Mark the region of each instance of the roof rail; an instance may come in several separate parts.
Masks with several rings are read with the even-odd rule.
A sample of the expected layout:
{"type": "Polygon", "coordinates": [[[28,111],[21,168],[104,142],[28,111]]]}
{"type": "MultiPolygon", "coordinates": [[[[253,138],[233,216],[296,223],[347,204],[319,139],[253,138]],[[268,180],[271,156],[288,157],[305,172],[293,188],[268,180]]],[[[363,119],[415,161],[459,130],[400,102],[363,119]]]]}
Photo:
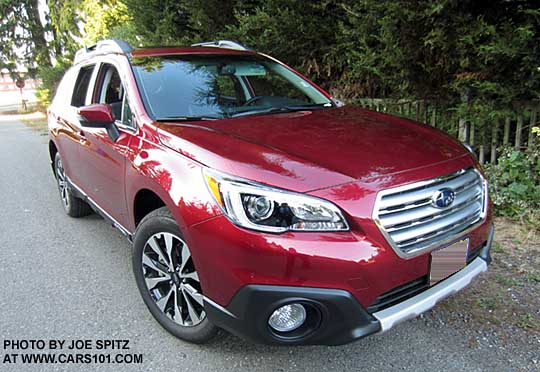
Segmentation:
{"type": "Polygon", "coordinates": [[[249,51],[253,50],[249,48],[242,44],[235,41],[229,40],[215,40],[217,41],[204,42],[192,44],[191,46],[196,47],[214,47],[230,49],[237,50],[245,51],[249,51]]]}
{"type": "Polygon", "coordinates": [[[77,63],[85,59],[95,55],[108,53],[112,53],[129,54],[133,49],[128,43],[122,40],[112,39],[108,39],[104,40],[101,40],[92,46],[80,48],[75,54],[74,59],[74,63],[77,63]]]}

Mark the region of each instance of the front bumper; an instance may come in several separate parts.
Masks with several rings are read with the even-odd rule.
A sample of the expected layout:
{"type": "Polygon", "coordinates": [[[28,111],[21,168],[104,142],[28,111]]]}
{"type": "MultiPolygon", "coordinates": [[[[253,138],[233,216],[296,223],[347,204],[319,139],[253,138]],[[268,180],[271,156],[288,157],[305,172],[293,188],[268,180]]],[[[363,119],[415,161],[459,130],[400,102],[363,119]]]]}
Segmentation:
{"type": "Polygon", "coordinates": [[[220,327],[236,335],[254,342],[269,344],[316,344],[337,345],[347,343],[357,339],[381,331],[380,322],[368,313],[351,294],[343,290],[263,285],[247,285],[238,292],[228,306],[224,308],[210,300],[205,298],[204,308],[210,321],[220,327]],[[268,319],[275,309],[288,303],[302,303],[302,304],[316,310],[315,314],[308,312],[308,317],[316,317],[306,328],[286,336],[273,332],[268,325],[268,319]]]}
{"type": "Polygon", "coordinates": [[[409,299],[383,310],[377,312],[372,315],[380,322],[381,331],[384,332],[390,329],[394,326],[399,323],[415,317],[435,306],[436,303],[466,287],[477,276],[481,273],[487,270],[487,267],[491,260],[490,253],[494,231],[492,226],[488,242],[483,248],[478,257],[471,262],[464,268],[443,281],[409,299]]]}
{"type": "Polygon", "coordinates": [[[239,336],[257,342],[275,344],[315,344],[336,345],[348,343],[371,334],[385,332],[401,322],[413,318],[430,309],[438,302],[467,286],[476,276],[487,270],[487,266],[491,261],[490,252],[494,231],[492,225],[488,240],[475,259],[463,269],[419,294],[395,305],[371,314],[348,291],[333,289],[264,285],[247,285],[240,289],[229,304],[224,307],[205,297],[205,309],[210,320],[215,324],[239,336]],[[268,318],[276,308],[293,302],[302,304],[313,311],[308,312],[308,316],[313,318],[304,329],[290,335],[276,334],[268,325],[268,318]]]}

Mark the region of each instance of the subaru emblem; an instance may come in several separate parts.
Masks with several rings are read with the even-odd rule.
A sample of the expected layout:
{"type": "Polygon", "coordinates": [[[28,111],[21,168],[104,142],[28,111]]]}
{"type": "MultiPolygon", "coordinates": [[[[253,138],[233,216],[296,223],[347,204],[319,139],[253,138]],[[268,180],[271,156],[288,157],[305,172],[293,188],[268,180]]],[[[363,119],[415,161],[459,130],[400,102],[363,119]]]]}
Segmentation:
{"type": "Polygon", "coordinates": [[[439,190],[434,193],[431,199],[431,204],[435,207],[440,208],[444,208],[448,207],[454,202],[455,198],[455,193],[452,189],[446,188],[444,188],[439,190]]]}

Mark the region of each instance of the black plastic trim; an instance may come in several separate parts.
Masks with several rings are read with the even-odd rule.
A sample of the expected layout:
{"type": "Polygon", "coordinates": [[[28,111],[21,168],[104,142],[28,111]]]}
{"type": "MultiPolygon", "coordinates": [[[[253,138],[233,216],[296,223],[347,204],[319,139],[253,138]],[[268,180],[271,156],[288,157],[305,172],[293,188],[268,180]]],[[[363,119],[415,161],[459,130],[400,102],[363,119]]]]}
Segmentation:
{"type": "Polygon", "coordinates": [[[236,335],[254,342],[269,344],[311,344],[338,345],[347,343],[380,331],[381,327],[379,321],[369,314],[349,292],[343,290],[300,287],[259,285],[247,285],[239,290],[230,303],[225,308],[205,298],[205,310],[210,321],[236,335]],[[308,328],[302,329],[298,332],[291,332],[291,336],[272,331],[268,325],[268,319],[275,309],[288,303],[300,303],[312,308],[320,318],[311,323],[308,328]]]}
{"type": "Polygon", "coordinates": [[[492,262],[491,254],[490,254],[493,241],[494,233],[494,224],[492,224],[491,227],[487,243],[483,248],[482,247],[478,256],[482,258],[488,265],[492,262]]]}
{"type": "Polygon", "coordinates": [[[86,202],[93,210],[107,221],[111,223],[112,226],[118,230],[127,238],[130,243],[133,243],[133,233],[130,232],[118,222],[103,209],[92,199],[87,195],[77,186],[71,181],[68,176],[67,180],[70,190],[74,195],[76,197],[86,202]]]}

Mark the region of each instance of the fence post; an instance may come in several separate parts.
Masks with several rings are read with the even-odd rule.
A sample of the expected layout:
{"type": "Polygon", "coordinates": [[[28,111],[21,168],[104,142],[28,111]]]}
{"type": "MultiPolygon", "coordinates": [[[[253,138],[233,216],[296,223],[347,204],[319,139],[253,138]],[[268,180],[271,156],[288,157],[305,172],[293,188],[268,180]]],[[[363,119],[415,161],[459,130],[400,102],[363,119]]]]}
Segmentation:
{"type": "Polygon", "coordinates": [[[515,146],[514,146],[516,150],[519,150],[521,146],[522,135],[523,121],[524,120],[523,115],[522,113],[519,113],[517,119],[517,123],[515,139],[515,146]]]}
{"type": "Polygon", "coordinates": [[[458,133],[458,138],[461,142],[465,142],[467,137],[467,128],[466,121],[464,118],[460,118],[459,120],[458,133]]]}
{"type": "Polygon", "coordinates": [[[492,128],[491,149],[490,159],[490,163],[495,164],[497,157],[497,150],[498,134],[498,130],[500,123],[498,119],[497,119],[494,124],[492,128]]]}
{"type": "Polygon", "coordinates": [[[479,148],[479,160],[480,164],[484,164],[485,162],[485,150],[484,145],[480,145],[479,148]]]}
{"type": "Polygon", "coordinates": [[[434,106],[432,106],[432,111],[431,126],[436,127],[436,107],[434,106]]]}
{"type": "Polygon", "coordinates": [[[531,148],[534,142],[534,135],[532,131],[532,128],[535,126],[536,122],[537,112],[535,108],[533,108],[531,112],[530,123],[529,128],[528,143],[528,147],[531,148]]]}
{"type": "Polygon", "coordinates": [[[505,119],[504,130],[503,145],[507,146],[509,142],[510,132],[510,118],[508,117],[505,119]]]}

